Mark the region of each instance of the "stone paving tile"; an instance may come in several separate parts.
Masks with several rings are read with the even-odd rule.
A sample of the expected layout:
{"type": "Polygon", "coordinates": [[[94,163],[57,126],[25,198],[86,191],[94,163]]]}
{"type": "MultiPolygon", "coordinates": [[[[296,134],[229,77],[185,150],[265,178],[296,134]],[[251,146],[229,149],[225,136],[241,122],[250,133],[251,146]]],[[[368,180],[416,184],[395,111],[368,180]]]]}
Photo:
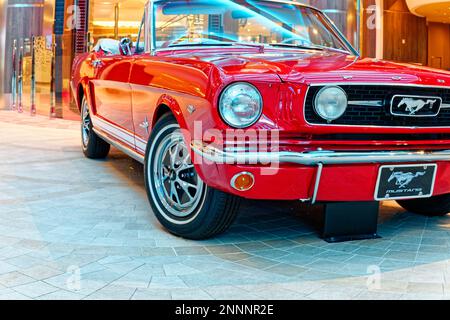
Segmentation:
{"type": "Polygon", "coordinates": [[[112,282],[114,284],[128,287],[141,288],[148,288],[152,277],[157,276],[165,276],[163,268],[150,265],[142,265],[142,266],[128,273],[122,277],[112,282]]]}
{"type": "Polygon", "coordinates": [[[173,300],[211,300],[214,298],[204,290],[200,289],[178,289],[176,290],[172,290],[171,292],[171,296],[173,300]]]}
{"type": "Polygon", "coordinates": [[[44,265],[39,265],[29,268],[27,268],[20,271],[24,274],[28,276],[37,280],[41,280],[49,278],[64,273],[60,270],[58,270],[48,266],[44,265]]]}
{"type": "Polygon", "coordinates": [[[401,300],[442,300],[446,299],[446,297],[440,294],[436,294],[423,292],[421,293],[407,293],[401,296],[403,297],[399,298],[401,300]]]}
{"type": "Polygon", "coordinates": [[[205,255],[209,255],[210,253],[206,248],[202,247],[176,247],[174,249],[177,255],[182,256],[188,256],[205,255]]]}
{"type": "Polygon", "coordinates": [[[254,293],[244,289],[233,286],[225,285],[221,286],[210,286],[203,289],[214,299],[221,300],[263,300],[263,298],[259,296],[254,293]]]}
{"type": "Polygon", "coordinates": [[[36,298],[40,296],[54,292],[58,290],[59,289],[46,283],[42,281],[35,281],[37,282],[29,283],[25,284],[14,287],[13,286],[13,290],[19,293],[27,296],[31,298],[36,298]]]}
{"type": "Polygon", "coordinates": [[[21,255],[23,256],[19,256],[12,258],[11,258],[4,260],[4,261],[21,269],[31,268],[32,267],[38,265],[41,261],[42,260],[26,255],[21,255]]]}
{"type": "Polygon", "coordinates": [[[364,291],[359,294],[353,297],[354,300],[371,300],[369,301],[378,300],[400,300],[405,299],[405,295],[401,293],[396,293],[377,291],[364,291]]]}
{"type": "Polygon", "coordinates": [[[172,299],[171,292],[168,290],[154,289],[142,289],[138,288],[134,293],[131,298],[133,300],[170,300],[172,299]]]}
{"type": "Polygon", "coordinates": [[[329,244],[319,238],[314,223],[306,218],[304,212],[314,212],[318,210],[295,204],[251,201],[244,202],[239,217],[228,233],[206,241],[191,241],[175,237],[164,230],[152,214],[145,194],[142,166],[114,149],[108,159],[101,161],[85,160],[80,150],[79,125],[75,122],[61,120],[49,121],[44,117],[31,117],[1,110],[0,115],[0,248],[0,299],[276,299],[450,299],[450,216],[429,218],[407,213],[392,202],[385,203],[381,210],[379,232],[381,239],[356,241],[349,243],[329,244]],[[369,289],[368,282],[379,271],[379,289],[369,289]]]}
{"type": "Polygon", "coordinates": [[[276,274],[286,276],[296,276],[307,270],[308,269],[292,265],[286,264],[277,264],[277,265],[267,268],[265,271],[276,274]]]}
{"type": "Polygon", "coordinates": [[[162,289],[184,288],[188,287],[185,282],[181,279],[183,276],[153,276],[149,285],[149,289],[161,288],[162,289]]]}
{"type": "Polygon", "coordinates": [[[0,261],[0,275],[2,274],[9,273],[15,271],[19,269],[17,266],[15,266],[3,261],[0,261]]]}
{"type": "Polygon", "coordinates": [[[357,288],[353,288],[349,287],[345,288],[333,286],[329,287],[330,286],[326,285],[318,289],[312,292],[312,293],[306,296],[310,299],[317,300],[340,300],[345,299],[343,300],[353,299],[358,296],[363,292],[363,289],[357,288]]]}
{"type": "Polygon", "coordinates": [[[2,294],[0,294],[0,300],[32,300],[31,298],[27,296],[14,291],[13,292],[2,294]]]}
{"type": "Polygon", "coordinates": [[[132,288],[115,284],[111,284],[104,287],[85,297],[84,299],[95,300],[129,300],[134,294],[137,288],[132,288]]]}
{"type": "Polygon", "coordinates": [[[408,285],[407,289],[407,293],[416,294],[440,294],[442,295],[444,291],[442,283],[420,282],[409,282],[408,285]]]}
{"type": "Polygon", "coordinates": [[[64,290],[58,290],[41,296],[36,299],[41,300],[80,300],[84,298],[85,298],[85,296],[77,293],[64,290]]]}
{"type": "Polygon", "coordinates": [[[5,287],[12,287],[25,284],[26,284],[37,281],[33,278],[25,275],[17,271],[9,273],[0,275],[0,285],[1,285],[5,287]]]}
{"type": "Polygon", "coordinates": [[[323,283],[319,281],[290,281],[292,282],[284,283],[280,283],[279,286],[290,290],[306,296],[319,289],[325,286],[325,283],[323,283]]]}

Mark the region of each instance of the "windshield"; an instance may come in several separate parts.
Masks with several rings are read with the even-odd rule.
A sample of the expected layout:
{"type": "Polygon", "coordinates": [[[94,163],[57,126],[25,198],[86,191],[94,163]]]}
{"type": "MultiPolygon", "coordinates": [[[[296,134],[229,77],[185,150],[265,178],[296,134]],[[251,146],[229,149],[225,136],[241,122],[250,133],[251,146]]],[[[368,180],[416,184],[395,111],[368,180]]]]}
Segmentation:
{"type": "Polygon", "coordinates": [[[156,49],[189,46],[209,46],[214,45],[229,46],[237,44],[262,44],[270,46],[275,46],[307,48],[319,50],[330,48],[349,52],[349,48],[333,29],[323,14],[313,8],[286,3],[257,0],[176,0],[169,1],[154,1],[154,15],[155,35],[154,44],[156,49]]]}

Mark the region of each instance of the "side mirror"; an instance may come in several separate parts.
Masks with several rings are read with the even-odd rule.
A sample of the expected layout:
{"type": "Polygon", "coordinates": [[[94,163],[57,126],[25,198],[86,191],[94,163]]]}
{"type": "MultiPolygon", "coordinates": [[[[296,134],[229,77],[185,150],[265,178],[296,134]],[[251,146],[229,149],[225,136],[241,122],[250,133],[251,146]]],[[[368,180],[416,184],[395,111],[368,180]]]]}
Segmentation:
{"type": "Polygon", "coordinates": [[[127,56],[132,55],[132,46],[133,44],[131,39],[127,37],[120,39],[119,46],[121,54],[127,56]]]}

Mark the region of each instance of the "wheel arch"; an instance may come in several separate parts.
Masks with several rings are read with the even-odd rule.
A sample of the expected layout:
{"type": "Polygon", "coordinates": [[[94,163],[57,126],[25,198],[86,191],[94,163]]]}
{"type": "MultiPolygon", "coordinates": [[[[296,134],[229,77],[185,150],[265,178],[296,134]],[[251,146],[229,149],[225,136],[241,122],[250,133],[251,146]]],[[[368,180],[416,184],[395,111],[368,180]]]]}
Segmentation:
{"type": "Polygon", "coordinates": [[[158,105],[156,109],[155,110],[152,121],[152,128],[154,128],[156,124],[164,115],[169,114],[173,114],[172,110],[165,104],[161,103],[163,104],[158,105]]]}
{"type": "Polygon", "coordinates": [[[91,111],[95,111],[94,98],[93,100],[94,95],[94,91],[91,82],[87,80],[83,81],[78,82],[77,90],[77,106],[79,111],[81,112],[81,104],[84,97],[88,100],[88,104],[91,110],[91,111]]]}
{"type": "Polygon", "coordinates": [[[82,84],[83,83],[79,83],[78,85],[77,92],[77,103],[78,111],[82,112],[81,111],[81,106],[82,100],[85,95],[85,90],[82,84]]]}
{"type": "Polygon", "coordinates": [[[157,105],[152,118],[152,122],[151,126],[152,130],[156,124],[161,117],[170,112],[175,118],[178,123],[182,129],[187,129],[187,125],[182,112],[180,105],[177,100],[173,97],[167,94],[163,94],[158,100],[157,105]]]}

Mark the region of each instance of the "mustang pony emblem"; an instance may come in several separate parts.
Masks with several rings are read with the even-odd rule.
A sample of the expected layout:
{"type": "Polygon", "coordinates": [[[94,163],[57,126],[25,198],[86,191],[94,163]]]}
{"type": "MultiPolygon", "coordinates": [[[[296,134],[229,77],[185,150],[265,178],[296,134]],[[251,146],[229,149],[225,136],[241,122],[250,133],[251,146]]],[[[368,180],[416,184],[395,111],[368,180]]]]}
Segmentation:
{"type": "Polygon", "coordinates": [[[389,179],[388,178],[388,182],[390,182],[394,179],[396,179],[396,186],[399,186],[399,188],[405,188],[408,184],[412,182],[412,180],[418,177],[423,176],[427,173],[425,172],[418,172],[414,174],[410,172],[406,173],[402,172],[393,172],[389,179]]]}
{"type": "Polygon", "coordinates": [[[408,114],[410,115],[414,115],[420,110],[427,106],[431,109],[433,106],[437,101],[438,100],[432,100],[430,99],[425,101],[420,99],[407,98],[403,98],[397,106],[398,109],[404,105],[406,105],[405,111],[410,113],[408,114]]]}

